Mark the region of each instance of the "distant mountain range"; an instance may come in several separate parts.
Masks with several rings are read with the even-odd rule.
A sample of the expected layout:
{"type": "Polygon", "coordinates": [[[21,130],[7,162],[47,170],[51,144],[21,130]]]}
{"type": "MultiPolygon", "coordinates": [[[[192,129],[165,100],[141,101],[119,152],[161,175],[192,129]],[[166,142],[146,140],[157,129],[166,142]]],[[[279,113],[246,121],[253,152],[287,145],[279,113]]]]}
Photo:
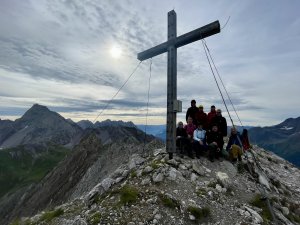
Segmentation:
{"type": "Polygon", "coordinates": [[[139,129],[145,132],[145,130],[147,134],[150,134],[156,137],[165,142],[166,138],[166,125],[146,125],[148,126],[144,125],[140,124],[141,125],[136,125],[139,129]]]}
{"type": "MultiPolygon", "coordinates": [[[[140,135],[142,131],[131,122],[116,121],[106,120],[101,122],[97,121],[94,125],[90,120],[83,120],[76,123],[70,119],[66,119],[57,113],[49,110],[46,106],[35,104],[20,118],[14,121],[0,119],[0,149],[13,148],[21,145],[29,148],[36,149],[47,148],[48,144],[61,145],[67,147],[72,147],[77,144],[86,133],[91,129],[95,129],[102,133],[102,141],[107,144],[111,138],[111,136],[128,137],[128,134],[124,136],[124,127],[127,133],[130,129],[134,138],[134,131],[140,135]],[[121,129],[115,129],[117,128],[123,128],[121,129]]],[[[147,135],[147,139],[151,136],[147,135]]]]}
{"type": "Polygon", "coordinates": [[[290,118],[281,123],[280,124],[268,127],[255,127],[249,130],[249,135],[251,139],[251,142],[271,151],[300,167],[300,117],[296,118],[290,118]]]}
{"type": "Polygon", "coordinates": [[[66,119],[57,113],[49,110],[46,106],[35,104],[19,119],[13,121],[0,119],[0,198],[8,192],[22,188],[22,187],[38,181],[42,178],[58,164],[66,155],[71,153],[76,146],[84,139],[93,134],[97,137],[98,141],[104,146],[109,146],[115,144],[124,145],[129,144],[137,145],[143,143],[148,143],[156,138],[151,135],[147,135],[136,127],[132,122],[115,121],[107,120],[100,122],[93,123],[87,120],[76,123],[70,119],[66,119]]]}
{"type": "Polygon", "coordinates": [[[20,145],[43,146],[47,144],[71,145],[72,146],[79,142],[83,130],[75,123],[71,123],[60,115],[58,113],[50,111],[47,107],[36,104],[35,103],[21,118],[14,121],[4,120],[0,120],[0,148],[10,148],[15,147],[20,145]]]}

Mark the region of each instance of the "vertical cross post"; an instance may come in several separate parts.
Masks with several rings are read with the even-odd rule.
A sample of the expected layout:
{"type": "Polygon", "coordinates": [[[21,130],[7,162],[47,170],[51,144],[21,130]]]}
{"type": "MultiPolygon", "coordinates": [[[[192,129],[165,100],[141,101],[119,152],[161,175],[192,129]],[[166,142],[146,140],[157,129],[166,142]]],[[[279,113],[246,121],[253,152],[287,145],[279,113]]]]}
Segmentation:
{"type": "Polygon", "coordinates": [[[176,152],[176,112],[174,109],[174,104],[177,99],[177,49],[175,46],[175,42],[177,35],[176,20],[176,14],[174,10],[168,12],[168,39],[169,43],[174,43],[168,46],[168,57],[167,80],[167,122],[166,145],[166,149],[169,154],[169,158],[172,158],[172,154],[176,152]]]}
{"type": "Polygon", "coordinates": [[[137,58],[140,60],[145,60],[166,52],[168,52],[167,83],[167,120],[166,149],[169,154],[169,158],[172,158],[174,153],[176,152],[176,113],[182,111],[182,106],[181,101],[177,101],[177,48],[181,47],[190,43],[197,41],[215,34],[220,32],[220,26],[219,21],[216,21],[207,25],[177,37],[176,24],[176,14],[174,10],[168,12],[168,40],[156,46],[142,52],[138,53],[137,58]]]}

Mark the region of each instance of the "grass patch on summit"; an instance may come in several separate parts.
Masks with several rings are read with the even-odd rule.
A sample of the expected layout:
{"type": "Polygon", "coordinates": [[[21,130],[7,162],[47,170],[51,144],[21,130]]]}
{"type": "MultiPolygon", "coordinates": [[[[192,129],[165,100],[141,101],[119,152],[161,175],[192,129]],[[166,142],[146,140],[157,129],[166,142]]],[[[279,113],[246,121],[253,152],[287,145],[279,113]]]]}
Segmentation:
{"type": "Polygon", "coordinates": [[[138,198],[139,191],[135,187],[127,185],[126,185],[123,187],[118,191],[120,195],[120,200],[119,204],[123,205],[128,204],[130,204],[136,202],[138,198]]]}
{"type": "Polygon", "coordinates": [[[262,209],[261,215],[265,222],[266,220],[270,221],[272,220],[272,216],[268,208],[266,200],[263,200],[262,196],[260,194],[256,194],[258,195],[255,195],[253,199],[249,202],[251,205],[262,209]]]}
{"type": "Polygon", "coordinates": [[[209,217],[211,213],[211,211],[209,207],[205,207],[201,208],[194,206],[189,206],[187,209],[188,212],[196,218],[196,220],[199,220],[209,217]]]}
{"type": "Polygon", "coordinates": [[[179,210],[180,206],[180,205],[178,201],[166,195],[160,194],[159,197],[163,205],[169,208],[178,208],[179,210]]]}
{"type": "Polygon", "coordinates": [[[51,211],[46,212],[41,216],[40,221],[42,221],[49,222],[53,220],[54,218],[59,217],[59,216],[64,214],[64,210],[59,208],[60,209],[58,209],[51,211]]]}
{"type": "Polygon", "coordinates": [[[88,219],[89,224],[93,225],[97,225],[99,222],[100,224],[101,216],[100,212],[95,212],[97,213],[92,214],[88,219]]]}

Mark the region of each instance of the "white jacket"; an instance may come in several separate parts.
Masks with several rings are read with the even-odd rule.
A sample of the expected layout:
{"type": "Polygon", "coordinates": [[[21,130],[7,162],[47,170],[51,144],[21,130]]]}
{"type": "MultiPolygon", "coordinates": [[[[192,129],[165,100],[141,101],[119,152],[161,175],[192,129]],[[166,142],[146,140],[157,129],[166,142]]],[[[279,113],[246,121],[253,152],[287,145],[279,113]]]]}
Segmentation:
{"type": "Polygon", "coordinates": [[[203,141],[205,137],[206,131],[202,129],[203,130],[199,130],[198,128],[194,131],[193,135],[193,139],[196,141],[201,141],[199,140],[203,141]]]}

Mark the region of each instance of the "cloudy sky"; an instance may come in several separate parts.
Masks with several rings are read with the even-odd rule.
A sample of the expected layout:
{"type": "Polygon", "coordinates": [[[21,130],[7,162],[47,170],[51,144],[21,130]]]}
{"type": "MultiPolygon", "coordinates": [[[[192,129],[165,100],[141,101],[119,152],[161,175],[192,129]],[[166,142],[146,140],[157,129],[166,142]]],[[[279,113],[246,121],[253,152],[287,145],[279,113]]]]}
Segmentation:
{"type": "MultiPolygon", "coordinates": [[[[222,27],[230,16],[229,22],[219,34],[209,37],[206,41],[227,89],[244,124],[265,126],[275,124],[287,118],[300,116],[300,16],[299,12],[300,4],[299,0],[267,0],[263,1],[255,0],[242,1],[178,0],[154,0],[150,1],[125,0],[119,1],[98,0],[0,0],[0,119],[17,119],[35,103],[44,105],[66,117],[76,121],[87,119],[93,121],[139,63],[136,54],[167,40],[167,12],[173,9],[177,12],[177,36],[219,19],[222,27]],[[121,51],[121,55],[116,57],[117,52],[111,50],[116,48],[121,51]]],[[[196,99],[197,104],[203,104],[207,112],[212,104],[224,110],[223,115],[227,116],[207,62],[201,40],[178,49],[178,99],[183,100],[183,112],[178,114],[178,120],[183,120],[191,99],[196,99]]],[[[107,119],[132,121],[138,124],[145,123],[150,60],[143,62],[127,84],[98,119],[103,120],[107,119]]],[[[148,124],[164,124],[166,120],[167,54],[153,57],[148,124]]]]}

